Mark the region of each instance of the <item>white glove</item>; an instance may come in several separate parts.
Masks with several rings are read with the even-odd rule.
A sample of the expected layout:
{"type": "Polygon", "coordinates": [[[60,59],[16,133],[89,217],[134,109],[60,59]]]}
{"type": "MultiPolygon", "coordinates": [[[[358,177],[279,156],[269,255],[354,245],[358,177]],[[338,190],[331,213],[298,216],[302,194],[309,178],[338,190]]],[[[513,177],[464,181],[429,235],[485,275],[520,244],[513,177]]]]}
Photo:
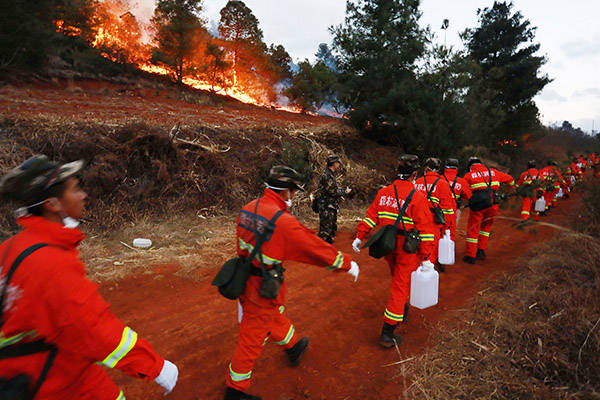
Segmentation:
{"type": "Polygon", "coordinates": [[[357,263],[353,261],[351,261],[351,269],[346,272],[354,277],[354,282],[356,282],[358,278],[359,272],[359,267],[357,263]]]}
{"type": "Polygon", "coordinates": [[[176,365],[167,360],[165,360],[161,371],[158,377],[154,381],[161,386],[166,390],[165,395],[169,394],[175,386],[178,378],[178,370],[176,365]]]}
{"type": "Polygon", "coordinates": [[[356,237],[352,243],[352,247],[355,252],[360,253],[360,247],[362,243],[362,240],[356,237]]]}
{"type": "Polygon", "coordinates": [[[423,261],[420,267],[421,268],[425,270],[434,270],[434,264],[430,261],[428,260],[424,260],[426,261],[423,261]]]}

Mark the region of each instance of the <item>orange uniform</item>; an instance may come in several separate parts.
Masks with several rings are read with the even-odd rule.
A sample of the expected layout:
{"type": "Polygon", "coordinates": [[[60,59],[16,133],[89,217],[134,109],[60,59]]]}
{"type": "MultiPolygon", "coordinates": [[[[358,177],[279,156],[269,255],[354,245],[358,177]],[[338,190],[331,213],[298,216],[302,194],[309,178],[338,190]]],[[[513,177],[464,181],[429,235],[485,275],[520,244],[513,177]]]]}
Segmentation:
{"type": "Polygon", "coordinates": [[[559,177],[557,174],[556,167],[549,165],[540,170],[540,175],[543,181],[544,181],[545,189],[544,197],[546,202],[546,209],[557,206],[557,199],[554,197],[560,188],[559,177]]]}
{"type": "MultiPolygon", "coordinates": [[[[478,249],[485,250],[488,242],[494,217],[498,214],[498,205],[494,204],[493,206],[479,211],[470,210],[469,215],[466,242],[466,256],[475,257],[478,249]]],[[[470,171],[465,174],[464,178],[475,196],[475,191],[487,189],[489,184],[494,192],[498,190],[501,184],[514,185],[514,180],[511,176],[493,168],[489,169],[480,163],[476,163],[470,166],[470,171]]]]}
{"type": "MultiPolygon", "coordinates": [[[[398,227],[407,230],[417,229],[420,233],[421,242],[418,254],[410,254],[403,251],[404,236],[398,234],[396,249],[393,253],[385,257],[390,269],[392,280],[391,293],[384,314],[383,321],[393,326],[404,321],[405,307],[408,303],[410,295],[410,284],[411,274],[423,260],[432,260],[435,232],[438,228],[433,223],[433,218],[429,208],[429,203],[422,192],[416,191],[413,196],[402,219],[403,224],[399,222],[398,227]]],[[[357,226],[357,238],[361,240],[377,225],[393,225],[398,217],[399,210],[395,195],[394,186],[396,187],[400,208],[404,205],[404,201],[414,188],[412,182],[404,180],[395,180],[393,184],[380,189],[371,205],[367,211],[366,216],[357,226]]]]}
{"type": "MultiPolygon", "coordinates": [[[[267,299],[260,295],[261,276],[250,275],[244,292],[239,299],[243,312],[238,341],[231,361],[226,379],[227,386],[243,392],[249,388],[251,375],[255,361],[260,355],[268,339],[273,340],[285,349],[289,349],[299,342],[294,327],[284,313],[284,309],[286,286],[284,282],[276,299],[267,299]]],[[[276,228],[270,240],[262,245],[262,258],[267,270],[288,260],[325,267],[334,271],[348,271],[351,267],[352,257],[335,249],[297,221],[289,212],[285,211],[275,223],[276,228]]],[[[254,224],[252,215],[255,211],[257,199],[243,206],[237,220],[237,252],[240,257],[247,258],[256,244],[255,234],[245,228],[254,224]]],[[[260,198],[257,213],[260,217],[257,224],[266,224],[278,211],[286,210],[286,204],[277,193],[269,189],[265,189],[264,196],[260,198]]],[[[260,269],[260,262],[257,256],[253,261],[253,268],[260,269]]]]}
{"type": "MultiPolygon", "coordinates": [[[[536,212],[534,208],[537,197],[535,192],[533,197],[523,197],[522,203],[521,218],[524,221],[528,220],[531,216],[532,219],[537,221],[539,218],[539,212],[536,212]]],[[[517,187],[524,185],[526,186],[530,185],[534,185],[540,177],[540,172],[535,168],[530,168],[521,174],[517,183],[517,187]]]]}
{"type": "Polygon", "coordinates": [[[445,224],[437,224],[432,213],[432,223],[436,226],[433,250],[433,254],[430,260],[433,264],[437,261],[438,251],[438,242],[446,229],[451,230],[455,229],[454,225],[456,221],[455,212],[455,208],[456,202],[449,185],[444,177],[436,172],[432,171],[427,171],[424,176],[416,180],[414,185],[417,190],[423,192],[426,196],[429,192],[429,198],[430,208],[438,207],[443,211],[445,224]]]}
{"type": "MultiPolygon", "coordinates": [[[[29,216],[17,220],[24,230],[0,246],[1,272],[3,278],[16,257],[27,248],[35,244],[44,243],[50,245],[36,251],[24,259],[9,282],[8,296],[5,301],[5,323],[0,334],[0,348],[10,344],[31,342],[40,339],[56,346],[59,351],[35,400],[66,399],[109,400],[124,400],[124,395],[106,373],[102,366],[119,369],[128,375],[153,381],[161,371],[164,361],[152,348],[150,344],[141,338],[130,328],[121,323],[110,311],[109,306],[98,293],[96,284],[85,277],[85,266],[78,257],[77,247],[85,235],[78,229],[68,229],[62,225],[37,216],[29,216]]],[[[24,373],[36,380],[49,354],[39,353],[25,357],[0,360],[0,377],[10,377],[24,373]]]]}
{"type": "Polygon", "coordinates": [[[466,180],[457,174],[457,169],[445,167],[444,175],[448,182],[454,199],[454,209],[453,221],[451,229],[451,234],[452,240],[455,240],[457,223],[458,223],[458,208],[461,199],[468,201],[472,195],[472,192],[466,180]]]}

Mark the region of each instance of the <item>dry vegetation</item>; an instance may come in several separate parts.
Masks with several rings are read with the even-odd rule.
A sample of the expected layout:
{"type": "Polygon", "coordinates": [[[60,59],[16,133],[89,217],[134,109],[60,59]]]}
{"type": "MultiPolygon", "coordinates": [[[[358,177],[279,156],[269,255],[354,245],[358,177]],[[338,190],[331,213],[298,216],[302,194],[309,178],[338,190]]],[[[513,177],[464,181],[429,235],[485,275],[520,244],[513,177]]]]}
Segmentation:
{"type": "Polygon", "coordinates": [[[561,235],[537,248],[534,252],[523,259],[524,268],[518,273],[493,282],[488,289],[481,292],[472,309],[467,314],[456,312],[456,327],[441,339],[434,349],[409,364],[406,398],[415,399],[600,399],[600,364],[598,359],[600,341],[600,242],[584,234],[571,233],[561,235]]]}

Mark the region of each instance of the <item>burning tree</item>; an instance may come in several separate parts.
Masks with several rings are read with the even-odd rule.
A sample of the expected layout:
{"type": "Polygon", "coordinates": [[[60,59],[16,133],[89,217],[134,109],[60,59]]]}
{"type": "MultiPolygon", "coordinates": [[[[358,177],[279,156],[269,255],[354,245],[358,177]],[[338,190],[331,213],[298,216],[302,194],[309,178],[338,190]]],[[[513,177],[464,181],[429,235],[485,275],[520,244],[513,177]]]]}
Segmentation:
{"type": "Polygon", "coordinates": [[[204,53],[207,58],[204,68],[206,79],[211,85],[213,92],[216,92],[215,88],[227,88],[229,84],[227,73],[231,65],[226,59],[226,52],[221,46],[214,42],[209,42],[206,47],[205,53],[204,53]]]}

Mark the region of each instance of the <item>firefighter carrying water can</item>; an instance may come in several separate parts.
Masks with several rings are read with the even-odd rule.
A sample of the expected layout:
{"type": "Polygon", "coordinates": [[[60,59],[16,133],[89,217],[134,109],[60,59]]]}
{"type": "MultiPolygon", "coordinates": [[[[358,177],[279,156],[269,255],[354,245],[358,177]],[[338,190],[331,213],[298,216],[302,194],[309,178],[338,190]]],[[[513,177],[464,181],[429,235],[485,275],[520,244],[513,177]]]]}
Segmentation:
{"type": "Polygon", "coordinates": [[[535,203],[537,199],[543,195],[543,191],[541,188],[541,182],[540,173],[536,168],[536,161],[531,159],[528,163],[528,169],[521,174],[516,184],[517,192],[522,198],[521,221],[527,221],[530,217],[535,221],[539,220],[539,212],[535,211],[535,203]]]}

